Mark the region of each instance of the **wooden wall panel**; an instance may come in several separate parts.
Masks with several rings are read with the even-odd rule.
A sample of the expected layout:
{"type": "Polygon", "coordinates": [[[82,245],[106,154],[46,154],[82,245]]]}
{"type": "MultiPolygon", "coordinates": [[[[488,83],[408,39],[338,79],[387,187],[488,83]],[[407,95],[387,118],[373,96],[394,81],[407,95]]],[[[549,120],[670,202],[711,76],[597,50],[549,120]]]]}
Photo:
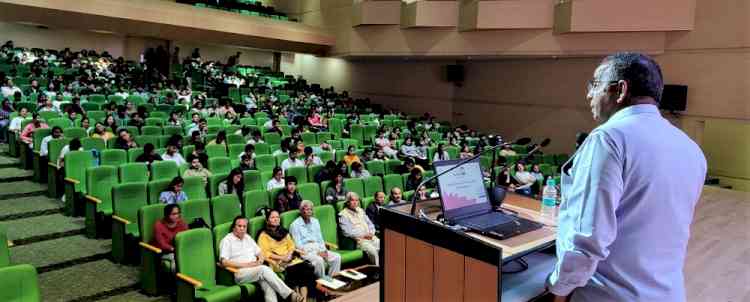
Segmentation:
{"type": "Polygon", "coordinates": [[[406,236],[405,275],[406,280],[405,285],[405,301],[412,302],[433,301],[433,278],[434,274],[433,261],[433,246],[423,241],[406,236]]]}
{"type": "Polygon", "coordinates": [[[464,301],[478,302],[491,301],[498,301],[498,292],[497,288],[501,286],[499,283],[497,268],[491,265],[469,257],[465,257],[464,301]]]}
{"type": "Polygon", "coordinates": [[[433,301],[440,302],[459,302],[464,301],[464,287],[462,286],[464,283],[464,256],[446,249],[439,247],[434,247],[434,274],[435,278],[434,283],[434,297],[433,301]]]}
{"type": "Polygon", "coordinates": [[[404,235],[391,230],[385,230],[384,239],[385,248],[384,251],[385,260],[384,264],[385,274],[384,284],[385,282],[384,301],[395,302],[403,302],[405,289],[405,274],[406,262],[405,258],[406,244],[406,240],[404,235]]]}

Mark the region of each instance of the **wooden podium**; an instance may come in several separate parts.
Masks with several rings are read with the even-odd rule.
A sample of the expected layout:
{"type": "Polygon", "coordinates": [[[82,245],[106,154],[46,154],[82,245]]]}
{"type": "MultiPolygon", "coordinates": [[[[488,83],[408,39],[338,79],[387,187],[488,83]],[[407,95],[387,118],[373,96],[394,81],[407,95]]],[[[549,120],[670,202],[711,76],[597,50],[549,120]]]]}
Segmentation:
{"type": "MultiPolygon", "coordinates": [[[[411,204],[398,205],[380,209],[380,223],[382,232],[381,247],[381,263],[383,274],[380,284],[380,300],[388,302],[437,301],[500,301],[502,297],[502,265],[523,256],[549,247],[554,245],[556,231],[554,227],[549,226],[504,240],[499,240],[474,233],[454,230],[434,220],[440,212],[440,203],[437,199],[418,202],[417,209],[437,209],[426,214],[432,219],[420,219],[409,214],[411,204]]],[[[519,213],[519,216],[541,222],[539,215],[539,201],[511,193],[506,196],[503,207],[519,213]]]]}

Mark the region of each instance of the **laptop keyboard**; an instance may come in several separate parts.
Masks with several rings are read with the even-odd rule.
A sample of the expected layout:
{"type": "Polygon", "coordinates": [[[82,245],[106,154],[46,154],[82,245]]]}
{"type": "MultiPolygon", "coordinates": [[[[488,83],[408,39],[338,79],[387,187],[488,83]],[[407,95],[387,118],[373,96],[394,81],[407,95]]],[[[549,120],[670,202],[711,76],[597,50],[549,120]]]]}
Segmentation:
{"type": "Polygon", "coordinates": [[[514,220],[514,218],[509,216],[498,213],[490,213],[469,218],[462,221],[462,224],[482,230],[485,230],[497,226],[505,224],[514,220]]]}

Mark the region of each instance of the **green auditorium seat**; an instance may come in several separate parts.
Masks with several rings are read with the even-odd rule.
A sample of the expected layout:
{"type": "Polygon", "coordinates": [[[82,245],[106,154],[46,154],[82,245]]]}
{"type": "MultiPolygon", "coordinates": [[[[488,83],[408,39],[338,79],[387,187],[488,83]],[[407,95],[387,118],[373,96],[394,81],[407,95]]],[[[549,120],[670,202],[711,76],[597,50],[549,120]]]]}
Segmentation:
{"type": "Polygon", "coordinates": [[[149,182],[149,173],[148,168],[146,163],[127,163],[119,166],[119,175],[120,183],[143,182],[149,182]]]}
{"type": "Polygon", "coordinates": [[[209,193],[211,197],[215,197],[219,195],[218,192],[218,185],[228,177],[229,173],[219,173],[217,174],[212,174],[208,179],[208,185],[209,193]]]}
{"type": "Polygon", "coordinates": [[[364,186],[364,196],[360,196],[360,199],[367,197],[372,196],[377,192],[379,191],[383,191],[383,185],[382,178],[379,176],[371,176],[362,179],[364,186]]]}
{"type": "Polygon", "coordinates": [[[71,216],[78,216],[83,215],[84,210],[82,202],[82,194],[86,194],[85,180],[86,176],[85,172],[87,168],[93,166],[93,157],[91,152],[87,151],[71,151],[65,155],[65,177],[64,181],[65,187],[65,214],[71,216]]]}
{"type": "Polygon", "coordinates": [[[317,144],[317,141],[316,134],[311,132],[305,132],[301,134],[301,137],[305,145],[313,145],[317,144]]]}
{"type": "Polygon", "coordinates": [[[144,126],[140,129],[143,135],[152,136],[158,136],[163,134],[163,130],[162,127],[158,126],[144,126]]]}
{"type": "Polygon", "coordinates": [[[356,139],[343,139],[341,140],[342,144],[342,147],[345,149],[349,147],[350,146],[355,146],[356,149],[360,145],[360,141],[356,139]]]}
{"type": "Polygon", "coordinates": [[[159,197],[160,193],[166,190],[168,186],[172,179],[163,179],[161,180],[149,181],[147,187],[148,185],[148,204],[156,204],[161,203],[159,197]]]}
{"type": "Polygon", "coordinates": [[[341,263],[342,267],[346,265],[363,259],[363,251],[349,247],[346,249],[339,247],[339,236],[338,232],[336,211],[332,205],[323,205],[314,207],[314,215],[319,221],[321,228],[322,234],[328,248],[340,254],[341,256],[341,263]]]}
{"type": "Polygon", "coordinates": [[[78,127],[68,127],[70,128],[65,128],[63,132],[65,138],[71,138],[69,139],[75,138],[79,138],[79,139],[87,137],[87,133],[85,129],[78,127]]]}
{"type": "Polygon", "coordinates": [[[37,272],[33,266],[28,264],[22,264],[18,265],[10,266],[0,268],[0,301],[25,302],[36,302],[41,301],[37,272]]]}
{"type": "MultiPolygon", "coordinates": [[[[343,150],[343,145],[341,141],[342,140],[335,139],[334,140],[330,140],[326,141],[334,150],[343,150]]],[[[333,157],[333,153],[331,156],[333,157]]]]}
{"type": "MultiPolygon", "coordinates": [[[[361,143],[364,143],[364,126],[357,124],[355,124],[351,126],[350,138],[355,140],[361,143]]],[[[345,146],[347,146],[347,147],[352,144],[350,143],[346,144],[345,142],[345,146]]]]}
{"type": "Polygon", "coordinates": [[[256,156],[262,155],[271,154],[270,146],[269,144],[264,142],[265,143],[257,143],[254,145],[255,147],[256,156]]]}
{"type": "Polygon", "coordinates": [[[235,131],[227,131],[232,133],[227,135],[227,143],[231,145],[232,144],[240,144],[244,145],[246,142],[246,141],[241,135],[235,134],[233,132],[235,131]]]}
{"type": "Polygon", "coordinates": [[[307,173],[308,181],[310,182],[314,182],[315,176],[316,174],[324,168],[324,165],[312,165],[307,167],[307,173]]]}
{"type": "Polygon", "coordinates": [[[226,147],[226,145],[222,144],[212,144],[206,146],[206,154],[207,154],[209,158],[222,157],[227,157],[228,155],[226,147]]]}
{"type": "Polygon", "coordinates": [[[330,151],[324,151],[319,153],[321,154],[317,155],[319,156],[323,164],[327,163],[329,161],[334,160],[334,153],[330,151]]]}
{"type": "Polygon", "coordinates": [[[252,190],[256,190],[265,189],[265,184],[261,180],[261,172],[258,170],[248,170],[243,172],[244,176],[244,183],[246,191],[252,190]]]}
{"type": "Polygon", "coordinates": [[[232,160],[238,160],[240,155],[244,152],[244,143],[240,143],[238,144],[230,144],[229,147],[228,157],[232,160]]]}
{"type": "Polygon", "coordinates": [[[256,190],[246,191],[244,194],[243,208],[245,216],[250,217],[255,216],[257,210],[263,207],[272,207],[267,191],[264,189],[260,190],[256,190]]]}
{"type": "Polygon", "coordinates": [[[147,126],[155,126],[159,127],[163,126],[165,122],[164,119],[156,117],[150,117],[145,119],[145,122],[147,126]]]}
{"type": "Polygon", "coordinates": [[[0,268],[2,268],[10,265],[10,251],[8,243],[9,243],[7,235],[7,231],[6,226],[0,225],[0,268]]]}
{"type": "Polygon", "coordinates": [[[383,188],[387,195],[388,194],[392,188],[397,187],[403,190],[404,186],[404,184],[402,176],[398,174],[388,174],[383,177],[383,188]]]}
{"type": "Polygon", "coordinates": [[[239,286],[234,285],[230,286],[217,284],[216,279],[216,259],[212,235],[210,230],[202,228],[182,232],[178,234],[175,239],[175,258],[177,266],[177,301],[190,301],[197,300],[209,302],[218,301],[239,301],[241,297],[241,291],[239,286]]]}
{"type": "Polygon", "coordinates": [[[108,149],[100,151],[100,165],[107,165],[117,167],[122,164],[128,163],[127,156],[127,151],[120,149],[108,149]]]}
{"type": "Polygon", "coordinates": [[[228,173],[231,171],[232,167],[230,158],[224,156],[222,157],[209,157],[207,169],[213,173],[219,174],[228,173]]]}
{"type": "Polygon", "coordinates": [[[112,213],[112,187],[118,183],[117,168],[112,166],[100,166],[96,167],[91,167],[86,169],[86,196],[85,224],[86,236],[90,238],[103,237],[107,233],[103,227],[110,221],[112,213]]]}
{"type": "Polygon", "coordinates": [[[267,171],[272,171],[275,166],[276,168],[276,161],[273,155],[268,154],[266,155],[257,155],[256,158],[256,168],[262,172],[267,171]]]}
{"type": "Polygon", "coordinates": [[[391,174],[398,173],[397,170],[398,166],[402,165],[402,161],[395,159],[390,159],[385,161],[385,174],[391,174]]]}
{"type": "Polygon", "coordinates": [[[48,195],[51,198],[59,198],[62,191],[62,172],[57,164],[62,148],[69,143],[70,139],[66,138],[59,139],[54,139],[49,142],[48,147],[48,154],[47,173],[48,195]]]}
{"type": "Polygon", "coordinates": [[[286,176],[292,176],[296,177],[297,181],[297,184],[303,184],[308,182],[307,168],[303,166],[301,167],[291,167],[286,170],[285,173],[286,176]]]}
{"type": "Polygon", "coordinates": [[[151,180],[159,180],[164,179],[171,180],[178,175],[178,169],[177,164],[173,161],[156,161],[151,164],[151,180]]]}
{"type": "Polygon", "coordinates": [[[140,136],[135,136],[135,141],[137,145],[138,146],[142,148],[147,144],[149,143],[155,146],[155,147],[159,146],[159,136],[155,135],[138,135],[140,136]]]}
{"type": "Polygon", "coordinates": [[[138,225],[140,237],[140,243],[139,241],[141,259],[140,282],[141,288],[146,295],[158,295],[166,286],[164,281],[166,281],[163,275],[168,272],[161,258],[164,251],[150,244],[155,240],[154,231],[155,222],[163,218],[163,210],[166,204],[154,204],[141,207],[138,211],[138,225]]]}
{"type": "Polygon", "coordinates": [[[347,178],[349,179],[344,179],[344,185],[347,189],[349,192],[353,192],[357,193],[360,197],[364,196],[365,191],[364,190],[364,184],[362,180],[363,179],[355,178],[347,178]]]}
{"type": "Polygon", "coordinates": [[[140,207],[147,205],[147,184],[143,182],[138,183],[119,184],[114,186],[112,190],[112,205],[113,209],[112,222],[112,254],[113,260],[117,263],[132,263],[134,255],[136,239],[140,238],[137,220],[137,212],[140,207]]]}
{"type": "Polygon", "coordinates": [[[377,175],[382,176],[386,174],[385,171],[385,165],[384,161],[380,160],[370,160],[365,163],[366,168],[371,175],[377,175]]]}
{"type": "Polygon", "coordinates": [[[208,198],[203,180],[203,178],[199,176],[190,176],[182,178],[184,181],[183,190],[187,196],[188,200],[206,199],[208,198]]]}
{"type": "Polygon", "coordinates": [[[281,136],[277,133],[273,132],[275,133],[268,133],[264,134],[264,141],[268,144],[280,144],[281,142],[281,136]]]}
{"type": "Polygon", "coordinates": [[[297,190],[300,194],[301,198],[304,200],[308,200],[312,201],[316,205],[321,205],[321,193],[319,185],[316,183],[306,183],[304,184],[297,185],[297,190]]]}
{"type": "Polygon", "coordinates": [[[177,135],[181,135],[183,134],[183,130],[181,127],[175,126],[165,126],[167,127],[163,127],[163,134],[165,135],[169,135],[169,136],[177,134],[177,135]]]}
{"type": "Polygon", "coordinates": [[[318,132],[316,135],[316,141],[319,145],[320,144],[329,140],[333,139],[333,135],[329,132],[318,132]]]}
{"type": "Polygon", "coordinates": [[[100,151],[106,149],[106,141],[100,138],[92,138],[89,137],[81,139],[82,148],[85,150],[96,150],[100,151]]]}
{"type": "Polygon", "coordinates": [[[224,223],[231,222],[233,218],[241,214],[241,205],[238,196],[235,194],[229,194],[225,195],[211,198],[210,203],[211,208],[212,218],[214,225],[219,225],[224,223]]]}
{"type": "Polygon", "coordinates": [[[128,156],[128,162],[132,163],[136,162],[136,160],[144,151],[142,147],[139,147],[135,148],[131,148],[127,150],[128,156]]]}
{"type": "Polygon", "coordinates": [[[208,199],[191,199],[180,203],[182,211],[182,217],[186,223],[190,223],[200,218],[210,227],[214,226],[213,225],[210,209],[210,203],[208,199]]]}

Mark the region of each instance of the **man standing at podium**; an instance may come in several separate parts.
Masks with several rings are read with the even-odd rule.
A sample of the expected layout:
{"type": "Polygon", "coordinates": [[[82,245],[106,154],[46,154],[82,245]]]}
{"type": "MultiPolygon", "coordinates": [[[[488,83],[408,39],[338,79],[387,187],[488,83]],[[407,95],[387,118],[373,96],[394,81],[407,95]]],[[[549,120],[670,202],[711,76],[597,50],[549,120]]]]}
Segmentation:
{"type": "Polygon", "coordinates": [[[557,262],[548,280],[548,288],[558,301],[685,301],[683,269],[694,208],[700,196],[706,173],[706,161],[700,149],[691,139],[661,116],[657,106],[661,98],[663,87],[661,70],[657,63],[648,56],[635,53],[618,53],[605,58],[595,71],[593,79],[589,81],[587,97],[594,117],[600,124],[591,133],[571,159],[562,169],[562,201],[559,215],[557,245],[557,262]]]}

